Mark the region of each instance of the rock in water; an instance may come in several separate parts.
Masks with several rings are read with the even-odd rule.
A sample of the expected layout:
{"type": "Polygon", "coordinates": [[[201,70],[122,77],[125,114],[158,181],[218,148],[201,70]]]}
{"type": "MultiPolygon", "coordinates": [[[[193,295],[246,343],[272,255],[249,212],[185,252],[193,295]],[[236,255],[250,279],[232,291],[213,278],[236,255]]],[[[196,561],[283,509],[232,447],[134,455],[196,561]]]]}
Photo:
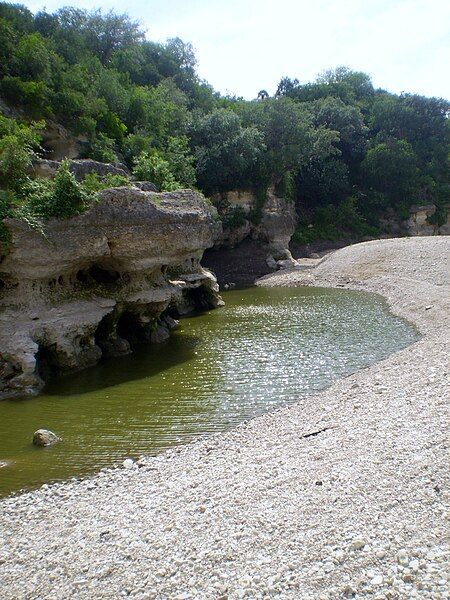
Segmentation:
{"type": "Polygon", "coordinates": [[[39,429],[34,433],[33,438],[33,444],[40,447],[44,447],[53,445],[61,440],[56,434],[49,430],[43,429],[39,429]]]}

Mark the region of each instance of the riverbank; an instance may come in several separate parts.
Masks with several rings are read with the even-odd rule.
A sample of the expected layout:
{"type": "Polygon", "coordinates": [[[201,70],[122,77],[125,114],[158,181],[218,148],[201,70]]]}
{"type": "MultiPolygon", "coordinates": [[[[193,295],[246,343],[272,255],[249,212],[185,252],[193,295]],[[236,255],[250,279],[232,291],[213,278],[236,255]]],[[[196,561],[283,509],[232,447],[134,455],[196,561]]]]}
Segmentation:
{"type": "Polygon", "coordinates": [[[416,344],[365,370],[339,381],[315,397],[300,398],[298,403],[255,419],[227,433],[138,462],[133,468],[103,473],[86,480],[55,485],[0,502],[0,588],[4,598],[140,598],[169,599],[260,598],[324,599],[347,598],[446,598],[448,507],[445,503],[448,459],[446,428],[448,423],[449,267],[450,238],[432,237],[371,242],[348,247],[329,255],[313,269],[276,273],[259,282],[264,285],[324,285],[376,291],[386,297],[395,313],[414,322],[424,336],[416,344]]]}

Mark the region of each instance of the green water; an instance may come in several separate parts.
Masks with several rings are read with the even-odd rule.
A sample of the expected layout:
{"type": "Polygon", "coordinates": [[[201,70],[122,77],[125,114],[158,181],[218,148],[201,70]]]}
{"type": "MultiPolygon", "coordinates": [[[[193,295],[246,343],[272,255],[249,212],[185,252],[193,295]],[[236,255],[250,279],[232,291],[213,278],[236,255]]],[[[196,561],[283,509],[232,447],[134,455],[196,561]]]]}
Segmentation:
{"type": "Polygon", "coordinates": [[[286,289],[251,288],[225,293],[226,308],[183,319],[169,341],[161,345],[140,348],[133,355],[108,361],[93,368],[55,381],[37,398],[0,402],[0,462],[7,463],[0,471],[0,496],[46,482],[84,475],[144,453],[154,453],[175,444],[185,443],[199,436],[227,429],[244,420],[319,390],[339,378],[385,357],[417,339],[417,334],[408,324],[389,313],[384,302],[376,296],[357,292],[309,288],[286,289]],[[33,447],[30,440],[37,428],[50,428],[62,438],[62,442],[51,448],[40,449],[33,447]]]}

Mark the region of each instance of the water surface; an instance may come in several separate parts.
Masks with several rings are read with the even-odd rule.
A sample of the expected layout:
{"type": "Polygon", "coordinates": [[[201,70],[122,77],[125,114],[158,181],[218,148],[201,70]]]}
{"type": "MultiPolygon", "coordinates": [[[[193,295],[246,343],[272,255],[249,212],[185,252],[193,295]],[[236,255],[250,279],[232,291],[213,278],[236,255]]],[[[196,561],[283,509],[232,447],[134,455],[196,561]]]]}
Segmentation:
{"type": "Polygon", "coordinates": [[[161,345],[142,347],[129,356],[107,361],[93,368],[55,381],[37,398],[0,402],[0,462],[8,465],[0,469],[0,496],[52,481],[86,474],[145,453],[154,453],[175,444],[188,442],[199,436],[227,429],[244,420],[323,388],[335,380],[383,358],[418,339],[416,331],[405,322],[393,316],[382,299],[375,295],[343,290],[308,288],[254,288],[225,292],[226,307],[183,319],[169,341],[161,345]],[[32,433],[39,428],[50,428],[62,438],[62,442],[51,448],[39,449],[31,445],[32,433]]]}

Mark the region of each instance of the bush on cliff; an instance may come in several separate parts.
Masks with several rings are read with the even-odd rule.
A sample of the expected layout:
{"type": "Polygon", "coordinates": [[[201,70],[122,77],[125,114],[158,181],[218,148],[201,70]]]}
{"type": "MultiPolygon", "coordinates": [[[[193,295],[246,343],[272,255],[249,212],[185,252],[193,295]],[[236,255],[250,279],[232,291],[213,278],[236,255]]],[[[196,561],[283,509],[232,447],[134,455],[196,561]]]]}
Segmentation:
{"type": "Polygon", "coordinates": [[[129,178],[125,176],[109,173],[103,176],[99,176],[97,173],[93,172],[87,174],[82,182],[82,186],[86,193],[90,195],[94,195],[104,189],[119,187],[130,187],[131,184],[129,178]]]}
{"type": "Polygon", "coordinates": [[[74,176],[70,171],[68,161],[63,161],[57,171],[54,180],[40,181],[31,182],[35,189],[26,199],[25,203],[31,212],[35,215],[44,219],[48,219],[53,217],[62,218],[67,218],[82,213],[89,205],[90,198],[82,186],[76,180],[74,176]]]}
{"type": "Polygon", "coordinates": [[[10,119],[0,115],[0,186],[6,189],[17,189],[29,174],[40,142],[40,132],[44,126],[44,122],[35,122],[30,125],[20,123],[16,120],[10,119]]]}
{"type": "Polygon", "coordinates": [[[146,152],[143,152],[135,159],[133,171],[134,176],[139,180],[152,182],[162,191],[174,191],[183,187],[181,184],[176,181],[170,169],[169,163],[157,152],[150,154],[146,152]]]}

